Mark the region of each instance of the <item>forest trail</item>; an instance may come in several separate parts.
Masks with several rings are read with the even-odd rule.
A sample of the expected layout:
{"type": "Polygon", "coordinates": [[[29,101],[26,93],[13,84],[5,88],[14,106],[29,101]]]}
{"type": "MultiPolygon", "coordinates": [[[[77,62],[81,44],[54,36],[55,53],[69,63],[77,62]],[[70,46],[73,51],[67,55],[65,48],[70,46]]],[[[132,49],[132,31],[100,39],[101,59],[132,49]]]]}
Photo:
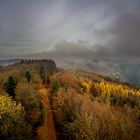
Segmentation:
{"type": "Polygon", "coordinates": [[[36,139],[41,140],[56,140],[56,135],[53,119],[53,117],[49,101],[49,88],[45,88],[45,86],[39,90],[42,102],[43,102],[45,112],[44,116],[45,114],[44,122],[42,126],[38,128],[37,134],[38,132],[38,138],[36,139]]]}

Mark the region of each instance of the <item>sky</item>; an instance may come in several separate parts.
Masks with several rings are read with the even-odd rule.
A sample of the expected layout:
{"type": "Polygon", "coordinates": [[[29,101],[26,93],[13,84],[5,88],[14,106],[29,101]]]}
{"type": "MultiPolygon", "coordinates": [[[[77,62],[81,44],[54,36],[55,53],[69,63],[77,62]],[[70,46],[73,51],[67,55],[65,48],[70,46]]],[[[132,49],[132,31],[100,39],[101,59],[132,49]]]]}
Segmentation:
{"type": "Polygon", "coordinates": [[[24,57],[43,58],[72,58],[81,58],[85,59],[87,58],[91,59],[95,57],[100,58],[132,58],[130,59],[140,58],[140,0],[0,0],[0,58],[20,58],[24,57]]]}

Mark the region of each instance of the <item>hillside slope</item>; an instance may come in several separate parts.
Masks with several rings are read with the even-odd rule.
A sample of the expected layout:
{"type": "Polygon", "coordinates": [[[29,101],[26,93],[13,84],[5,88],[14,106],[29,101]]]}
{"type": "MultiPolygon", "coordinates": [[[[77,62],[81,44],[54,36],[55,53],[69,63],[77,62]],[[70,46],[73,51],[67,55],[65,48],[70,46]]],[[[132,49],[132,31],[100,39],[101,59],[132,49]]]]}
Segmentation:
{"type": "Polygon", "coordinates": [[[82,140],[80,139],[91,140],[96,139],[103,140],[101,139],[108,140],[129,140],[133,139],[138,140],[140,139],[139,131],[140,127],[140,123],[139,119],[140,115],[140,90],[135,89],[127,85],[119,83],[114,82],[107,78],[102,76],[91,73],[74,71],[68,70],[58,70],[60,71],[51,76],[51,80],[50,78],[52,89],[51,102],[54,118],[56,129],[58,135],[58,139],[62,140],[66,139],[71,140],[82,140]]]}
{"type": "Polygon", "coordinates": [[[92,139],[103,140],[139,140],[140,136],[139,132],[140,128],[140,89],[136,89],[128,85],[128,84],[116,82],[107,77],[99,75],[93,73],[69,70],[59,69],[56,72],[56,66],[53,61],[47,60],[49,61],[28,61],[2,68],[0,72],[0,123],[2,124],[0,127],[0,139],[6,139],[10,140],[19,139],[57,140],[94,140],[92,139]]]}

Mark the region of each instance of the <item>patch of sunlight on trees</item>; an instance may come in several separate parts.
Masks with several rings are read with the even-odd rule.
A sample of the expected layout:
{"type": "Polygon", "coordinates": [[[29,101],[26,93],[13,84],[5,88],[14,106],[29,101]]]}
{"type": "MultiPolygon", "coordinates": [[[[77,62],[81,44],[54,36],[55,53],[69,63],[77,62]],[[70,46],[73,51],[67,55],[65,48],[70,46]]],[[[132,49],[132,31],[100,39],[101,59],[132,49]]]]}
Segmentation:
{"type": "Polygon", "coordinates": [[[6,139],[8,138],[9,140],[12,139],[19,139],[31,138],[31,127],[28,125],[27,124],[24,118],[25,114],[24,108],[19,102],[18,104],[14,101],[13,101],[11,97],[7,96],[0,96],[0,134],[1,132],[0,138],[2,139],[6,139]]]}

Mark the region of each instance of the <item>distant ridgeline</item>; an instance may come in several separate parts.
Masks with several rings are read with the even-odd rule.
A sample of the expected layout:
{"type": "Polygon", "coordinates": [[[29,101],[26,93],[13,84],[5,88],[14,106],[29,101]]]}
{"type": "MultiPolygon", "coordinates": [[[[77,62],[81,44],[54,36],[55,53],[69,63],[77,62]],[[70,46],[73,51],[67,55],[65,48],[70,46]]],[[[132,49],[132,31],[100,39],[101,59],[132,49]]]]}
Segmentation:
{"type": "Polygon", "coordinates": [[[20,64],[35,64],[39,65],[39,67],[41,71],[45,71],[46,70],[48,74],[51,74],[55,72],[56,70],[56,65],[54,61],[53,60],[43,59],[21,59],[21,60],[20,64]]]}
{"type": "Polygon", "coordinates": [[[1,61],[3,65],[0,66],[2,71],[2,69],[5,70],[11,68],[12,68],[16,67],[17,69],[22,67],[23,69],[27,69],[32,67],[34,69],[35,67],[35,69],[37,68],[40,72],[43,78],[44,76],[45,80],[47,76],[48,78],[48,74],[49,75],[53,74],[56,70],[56,65],[54,61],[53,60],[41,59],[18,59],[14,60],[0,60],[0,63],[1,61]]]}
{"type": "Polygon", "coordinates": [[[16,63],[20,63],[22,61],[19,59],[9,59],[3,60],[5,59],[1,60],[0,61],[0,67],[3,67],[15,64],[16,63]]]}

